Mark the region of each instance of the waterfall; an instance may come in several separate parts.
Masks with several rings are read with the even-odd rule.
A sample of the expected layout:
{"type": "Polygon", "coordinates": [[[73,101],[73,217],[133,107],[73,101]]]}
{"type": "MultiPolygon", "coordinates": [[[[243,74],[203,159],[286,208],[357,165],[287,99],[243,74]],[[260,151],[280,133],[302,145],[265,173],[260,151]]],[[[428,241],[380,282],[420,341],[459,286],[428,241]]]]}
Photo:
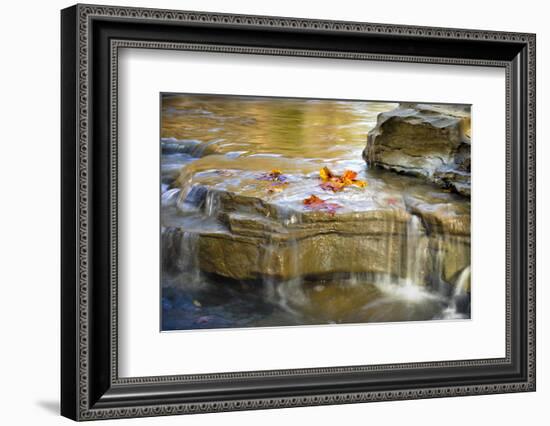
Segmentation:
{"type": "MultiPolygon", "coordinates": [[[[418,216],[411,214],[405,226],[399,226],[400,224],[394,220],[388,222],[386,229],[388,237],[386,252],[387,264],[385,274],[375,274],[372,278],[375,285],[385,296],[379,303],[386,303],[391,300],[398,300],[410,303],[421,303],[428,300],[435,302],[443,299],[439,294],[431,292],[427,284],[433,272],[430,267],[430,255],[429,244],[430,238],[426,233],[425,227],[418,216]]],[[[378,304],[377,302],[366,307],[367,309],[378,304]]]]}
{"type": "Polygon", "coordinates": [[[304,291],[304,285],[303,272],[301,268],[300,257],[298,242],[292,235],[292,231],[291,227],[301,222],[300,215],[286,209],[279,209],[277,213],[288,237],[283,243],[275,241],[270,237],[263,248],[263,257],[261,261],[262,270],[267,271],[273,271],[273,262],[283,262],[288,264],[288,273],[290,278],[286,280],[281,280],[274,277],[269,274],[265,274],[263,278],[263,283],[267,298],[278,305],[285,310],[299,316],[299,312],[295,307],[302,307],[308,304],[309,300],[304,291]]]}
{"type": "Polygon", "coordinates": [[[461,271],[456,281],[454,290],[453,295],[455,297],[461,296],[467,293],[468,291],[467,285],[470,279],[471,270],[469,265],[461,271]]]}
{"type": "Polygon", "coordinates": [[[199,249],[199,236],[197,233],[184,231],[180,228],[165,228],[162,234],[162,258],[164,261],[164,269],[177,277],[176,285],[188,289],[195,289],[203,286],[203,281],[200,268],[199,249]]]}
{"type": "Polygon", "coordinates": [[[207,216],[212,217],[216,217],[220,210],[221,204],[219,195],[214,191],[208,191],[205,197],[204,208],[204,212],[207,216]]]}
{"type": "Polygon", "coordinates": [[[448,295],[448,283],[446,283],[443,277],[444,275],[444,265],[446,253],[446,249],[445,249],[448,237],[444,235],[436,237],[433,269],[432,272],[432,285],[434,290],[441,294],[448,295]]]}
{"type": "Polygon", "coordinates": [[[424,231],[424,228],[419,218],[415,215],[411,215],[409,222],[407,224],[406,243],[406,258],[405,260],[406,266],[405,285],[410,286],[415,286],[424,285],[425,281],[425,267],[428,255],[428,239],[424,231]]]}
{"type": "Polygon", "coordinates": [[[185,186],[183,190],[179,191],[178,196],[176,201],[176,205],[179,211],[185,213],[192,212],[198,212],[204,205],[206,200],[207,190],[204,186],[197,184],[193,184],[192,185],[190,181],[189,184],[185,186]]]}
{"type": "Polygon", "coordinates": [[[292,278],[282,283],[278,287],[278,294],[283,306],[292,309],[289,305],[300,306],[305,306],[310,301],[304,292],[303,283],[303,276],[300,263],[298,245],[297,240],[293,239],[288,243],[289,261],[289,267],[292,278]]]}
{"type": "Polygon", "coordinates": [[[176,205],[178,201],[180,190],[179,188],[171,188],[173,189],[168,189],[161,193],[161,206],[163,207],[167,207],[176,205]]]}
{"type": "Polygon", "coordinates": [[[386,245],[386,256],[387,260],[386,273],[375,277],[375,284],[384,292],[405,294],[407,293],[412,297],[416,297],[420,292],[424,292],[427,278],[427,265],[429,257],[428,243],[429,239],[425,232],[424,226],[419,218],[415,215],[411,215],[406,225],[404,234],[400,232],[399,228],[394,220],[388,221],[386,231],[388,238],[386,245]]]}
{"type": "Polygon", "coordinates": [[[467,285],[470,279],[471,270],[470,266],[466,266],[460,273],[456,279],[454,289],[450,298],[449,306],[443,311],[441,317],[444,319],[463,319],[469,317],[469,313],[465,315],[464,311],[469,312],[469,298],[467,285]],[[464,303],[465,300],[467,303],[467,309],[459,305],[464,303]]]}

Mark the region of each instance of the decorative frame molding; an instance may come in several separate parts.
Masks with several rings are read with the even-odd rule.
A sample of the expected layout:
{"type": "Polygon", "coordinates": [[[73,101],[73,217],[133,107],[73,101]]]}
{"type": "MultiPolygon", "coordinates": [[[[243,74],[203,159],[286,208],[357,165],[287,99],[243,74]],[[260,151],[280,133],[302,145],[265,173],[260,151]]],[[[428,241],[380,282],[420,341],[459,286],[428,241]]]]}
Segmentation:
{"type": "Polygon", "coordinates": [[[78,5],[62,11],[63,113],[62,146],[63,174],[62,191],[63,213],[70,223],[63,221],[62,242],[62,415],[80,420],[315,405],[528,391],[535,390],[535,38],[532,34],[301,19],[83,5],[78,5]],[[440,362],[214,374],[202,375],[118,378],[117,275],[117,123],[118,52],[120,48],[172,49],[249,54],[322,57],[327,58],[503,67],[506,71],[506,233],[506,358],[440,362]],[[93,27],[96,22],[114,25],[133,22],[152,27],[171,25],[234,29],[273,30],[295,34],[313,32],[328,35],[371,36],[381,40],[396,38],[425,43],[468,43],[501,46],[503,51],[521,53],[500,57],[452,57],[288,47],[265,47],[170,40],[155,41],[139,39],[108,37],[108,46],[102,46],[109,64],[99,64],[95,52],[103,45],[93,43],[93,27]],[[379,390],[361,390],[282,395],[276,393],[267,397],[219,397],[213,400],[163,399],[160,387],[200,383],[214,388],[229,380],[257,380],[282,377],[299,379],[312,375],[324,378],[339,375],[395,371],[484,367],[519,368],[520,374],[513,380],[462,385],[447,385],[379,390]],[[94,190],[97,185],[90,159],[98,148],[91,145],[94,137],[93,123],[98,93],[108,98],[109,135],[108,202],[100,204],[94,190]],[[99,238],[109,253],[108,277],[109,293],[96,296],[93,279],[95,272],[93,248],[99,238]],[[109,241],[96,237],[93,223],[96,209],[102,208],[108,218],[109,241]],[[108,304],[107,315],[92,309],[92,299],[97,303],[108,304]],[[512,263],[513,250],[521,251],[522,265],[512,263]],[[137,397],[133,392],[138,388],[152,394],[150,399],[137,397]],[[110,348],[109,353],[96,351],[97,341],[110,348]],[[511,306],[518,297],[522,297],[521,312],[511,306]],[[518,345],[515,326],[519,328],[525,344],[518,345]],[[521,209],[520,217],[511,213],[519,200],[521,209]],[[93,66],[103,66],[97,82],[93,66]],[[519,351],[524,358],[520,366],[515,351],[519,351]],[[104,330],[97,329],[99,318],[104,330]],[[514,142],[522,143],[522,147],[513,147],[514,142]]]}

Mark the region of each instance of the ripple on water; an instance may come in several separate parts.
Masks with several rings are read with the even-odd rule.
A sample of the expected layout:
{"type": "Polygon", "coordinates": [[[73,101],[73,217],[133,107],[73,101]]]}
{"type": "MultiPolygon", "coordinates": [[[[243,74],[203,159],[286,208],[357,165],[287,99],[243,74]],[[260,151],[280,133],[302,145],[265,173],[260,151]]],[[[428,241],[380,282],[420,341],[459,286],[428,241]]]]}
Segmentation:
{"type": "MultiPolygon", "coordinates": [[[[226,191],[246,197],[257,198],[280,208],[282,225],[291,226],[300,220],[296,212],[309,214],[302,201],[312,194],[341,206],[338,215],[384,209],[408,211],[412,207],[427,212],[445,212],[449,216],[470,212],[469,202],[424,183],[418,179],[368,168],[362,158],[368,132],[375,126],[378,113],[393,109],[397,104],[378,102],[360,102],[190,95],[186,96],[168,96],[163,100],[161,138],[161,217],[162,233],[177,228],[191,234],[203,232],[227,232],[227,228],[217,218],[211,191],[226,191]],[[353,169],[368,185],[364,189],[351,186],[335,194],[320,187],[319,170],[325,165],[338,174],[353,169]],[[270,183],[257,178],[273,169],[282,170],[289,184],[281,191],[270,191],[270,183]]],[[[163,272],[162,309],[163,330],[403,321],[442,318],[464,318],[470,302],[462,294],[453,299],[444,298],[423,287],[389,277],[303,277],[290,281],[272,281],[272,291],[266,293],[263,283],[234,281],[226,278],[203,275],[200,287],[187,285],[197,277],[188,271],[175,276],[163,272]]]]}

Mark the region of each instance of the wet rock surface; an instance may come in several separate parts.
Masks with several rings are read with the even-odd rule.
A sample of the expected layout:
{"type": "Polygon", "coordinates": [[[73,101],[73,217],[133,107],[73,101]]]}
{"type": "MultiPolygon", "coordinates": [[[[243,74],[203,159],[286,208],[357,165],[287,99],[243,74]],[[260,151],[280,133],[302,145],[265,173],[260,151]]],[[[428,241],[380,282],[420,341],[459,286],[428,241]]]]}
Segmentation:
{"type": "Polygon", "coordinates": [[[463,109],[432,105],[247,98],[174,95],[164,101],[161,136],[161,194],[162,330],[209,328],[404,321],[470,318],[470,176],[469,112],[463,109]],[[323,186],[321,172],[325,167],[341,178],[350,171],[351,181],[335,191],[323,186]],[[364,137],[369,133],[367,150],[364,137]]]}
{"type": "Polygon", "coordinates": [[[198,265],[202,271],[238,280],[257,280],[268,275],[281,281],[303,276],[320,276],[341,273],[385,274],[396,278],[413,280],[423,285],[432,284],[434,273],[450,284],[469,263],[470,221],[469,202],[461,197],[422,183],[419,179],[403,176],[389,178],[383,173],[365,175],[370,185],[363,189],[350,188],[335,194],[329,194],[319,188],[319,180],[315,177],[295,177],[297,182],[281,193],[267,194],[265,184],[257,179],[257,174],[241,172],[232,177],[240,182],[233,186],[228,172],[223,178],[204,175],[204,182],[196,182],[189,188],[181,188],[181,194],[164,216],[163,259],[178,259],[185,256],[186,245],[182,242],[187,231],[196,235],[198,265]],[[309,192],[337,203],[342,207],[336,212],[310,211],[303,203],[303,199],[309,192]],[[200,221],[197,231],[193,230],[192,220],[200,221]],[[215,226],[205,226],[208,221],[215,226]]]}

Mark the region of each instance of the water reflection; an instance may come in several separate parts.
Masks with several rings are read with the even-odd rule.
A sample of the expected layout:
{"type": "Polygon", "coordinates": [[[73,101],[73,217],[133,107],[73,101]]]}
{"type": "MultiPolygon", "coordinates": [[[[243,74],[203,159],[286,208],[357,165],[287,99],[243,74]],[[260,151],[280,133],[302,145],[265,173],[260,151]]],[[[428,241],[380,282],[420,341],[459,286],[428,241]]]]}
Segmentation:
{"type": "MultiPolygon", "coordinates": [[[[162,330],[420,320],[439,318],[464,318],[469,316],[469,294],[464,308],[464,292],[454,295],[440,278],[427,282],[421,264],[433,262],[443,265],[444,258],[431,252],[428,243],[448,247],[448,241],[429,241],[424,234],[424,225],[406,211],[410,205],[427,204],[426,209],[444,210],[451,219],[470,212],[469,201],[434,187],[418,179],[378,170],[369,170],[362,157],[368,132],[375,126],[378,114],[396,107],[395,103],[194,95],[164,95],[162,105],[161,141],[162,147],[161,167],[162,283],[162,330]],[[323,276],[305,274],[303,262],[316,263],[304,258],[302,241],[310,223],[325,219],[304,209],[303,200],[312,194],[340,204],[341,208],[333,221],[345,220],[326,231],[333,234],[358,214],[381,212],[382,229],[391,231],[370,243],[382,248],[377,254],[387,266],[383,273],[368,274],[343,271],[323,276]],[[234,246],[228,245],[215,249],[200,241],[205,234],[212,241],[218,237],[227,241],[253,237],[254,251],[242,254],[245,263],[255,256],[265,271],[273,267],[283,250],[292,270],[291,277],[257,276],[244,279],[212,273],[211,263],[235,262],[227,252],[234,246]],[[319,187],[319,169],[325,165],[339,172],[349,168],[369,184],[364,188],[351,187],[339,193],[328,193],[319,187]],[[274,169],[282,170],[289,185],[284,191],[269,192],[269,183],[258,179],[259,175],[274,169]],[[410,217],[401,234],[396,237],[397,218],[410,217]],[[240,201],[219,201],[218,193],[235,194],[240,201]],[[230,228],[245,223],[244,236],[235,236],[230,228]],[[206,252],[215,254],[216,259],[204,259],[206,252]],[[286,240],[284,248],[279,241],[282,235],[286,240]],[[396,270],[392,262],[402,265],[396,270]]],[[[366,250],[360,237],[350,238],[349,246],[366,250]]],[[[327,242],[342,244],[345,235],[327,242]]],[[[352,250],[343,245],[346,256],[354,256],[352,250]]],[[[357,258],[350,265],[373,260],[357,258]]],[[[469,273],[460,279],[465,283],[469,278],[469,273]]],[[[324,249],[318,245],[320,256],[324,249]]]]}
{"type": "Polygon", "coordinates": [[[361,159],[356,155],[365,148],[367,132],[376,124],[377,113],[393,109],[398,104],[384,103],[346,102],[319,100],[303,100],[276,98],[232,97],[208,96],[188,96],[174,95],[164,97],[162,108],[162,121],[161,138],[189,139],[200,141],[203,148],[203,154],[217,153],[232,156],[258,157],[266,154],[288,158],[315,159],[322,161],[353,160],[361,159]]]}

